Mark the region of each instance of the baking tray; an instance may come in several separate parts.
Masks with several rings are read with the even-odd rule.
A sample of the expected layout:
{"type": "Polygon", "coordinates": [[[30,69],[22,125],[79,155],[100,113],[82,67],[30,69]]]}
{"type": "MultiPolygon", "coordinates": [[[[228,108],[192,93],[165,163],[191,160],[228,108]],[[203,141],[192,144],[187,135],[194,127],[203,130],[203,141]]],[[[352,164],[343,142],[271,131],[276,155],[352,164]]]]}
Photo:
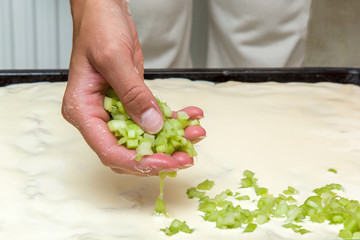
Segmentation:
{"type": "MultiPolygon", "coordinates": [[[[228,81],[251,82],[268,82],[270,81],[283,83],[290,82],[305,82],[309,83],[324,82],[329,82],[360,85],[360,68],[247,68],[245,69],[146,69],[144,75],[145,79],[167,78],[185,78],[193,80],[205,80],[217,83],[228,81]]],[[[68,70],[0,70],[0,86],[4,86],[12,84],[23,83],[29,83],[45,81],[48,82],[54,82],[67,81],[68,77],[68,70]]]]}

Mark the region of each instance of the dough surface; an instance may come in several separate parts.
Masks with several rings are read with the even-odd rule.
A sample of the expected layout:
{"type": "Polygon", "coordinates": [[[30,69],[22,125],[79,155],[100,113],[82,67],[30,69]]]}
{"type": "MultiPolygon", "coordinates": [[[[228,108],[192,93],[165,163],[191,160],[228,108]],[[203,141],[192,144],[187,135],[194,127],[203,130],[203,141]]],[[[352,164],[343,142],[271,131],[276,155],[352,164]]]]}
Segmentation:
{"type": "Polygon", "coordinates": [[[216,229],[214,223],[204,222],[197,210],[197,201],[186,197],[186,189],[194,186],[206,179],[215,180],[214,194],[228,188],[237,191],[245,168],[255,172],[259,185],[266,187],[276,195],[291,185],[301,192],[296,198],[301,202],[309,196],[312,190],[330,183],[340,183],[346,191],[341,195],[360,201],[360,90],[359,86],[328,83],[309,84],[299,83],[280,84],[274,83],[251,84],[230,82],[216,85],[205,81],[192,82],[183,78],[146,81],[151,90],[175,110],[194,104],[203,109],[206,117],[200,122],[207,131],[207,137],[195,146],[199,156],[193,167],[179,172],[177,178],[165,180],[165,200],[169,213],[179,219],[187,221],[188,225],[196,230],[191,234],[180,233],[170,238],[158,229],[168,226],[172,219],[153,215],[153,209],[159,190],[159,182],[157,177],[143,178],[115,174],[101,163],[76,130],[61,117],[60,110],[65,83],[47,83],[21,84],[0,88],[0,153],[0,240],[32,239],[36,240],[61,239],[95,240],[130,239],[315,239],[336,239],[340,226],[323,224],[303,223],[304,227],[312,232],[303,236],[281,227],[283,219],[275,220],[259,226],[254,233],[242,234],[243,229],[223,230],[216,229]],[[329,168],[337,169],[337,174],[329,172],[329,168]]]}

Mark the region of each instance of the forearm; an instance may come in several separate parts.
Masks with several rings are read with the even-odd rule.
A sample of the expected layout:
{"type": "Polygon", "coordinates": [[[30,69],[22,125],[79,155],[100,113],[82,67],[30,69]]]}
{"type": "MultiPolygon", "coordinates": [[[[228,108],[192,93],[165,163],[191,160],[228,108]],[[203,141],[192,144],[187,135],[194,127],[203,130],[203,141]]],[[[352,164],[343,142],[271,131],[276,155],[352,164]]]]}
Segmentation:
{"type": "Polygon", "coordinates": [[[86,4],[89,0],[70,0],[71,11],[72,19],[73,17],[73,22],[74,24],[79,21],[79,20],[83,14],[84,9],[86,4]]]}
{"type": "Polygon", "coordinates": [[[113,6],[117,6],[122,10],[128,13],[130,13],[129,8],[129,1],[127,0],[70,0],[71,9],[71,13],[73,17],[77,18],[78,16],[82,16],[84,12],[88,7],[88,6],[92,6],[100,10],[100,9],[109,7],[109,9],[115,10],[113,6]]]}
{"type": "Polygon", "coordinates": [[[129,15],[130,15],[129,5],[128,0],[70,0],[71,10],[71,14],[73,19],[73,23],[74,31],[76,31],[81,24],[82,19],[88,15],[92,15],[93,17],[102,13],[108,14],[105,12],[114,11],[122,11],[129,15]]]}

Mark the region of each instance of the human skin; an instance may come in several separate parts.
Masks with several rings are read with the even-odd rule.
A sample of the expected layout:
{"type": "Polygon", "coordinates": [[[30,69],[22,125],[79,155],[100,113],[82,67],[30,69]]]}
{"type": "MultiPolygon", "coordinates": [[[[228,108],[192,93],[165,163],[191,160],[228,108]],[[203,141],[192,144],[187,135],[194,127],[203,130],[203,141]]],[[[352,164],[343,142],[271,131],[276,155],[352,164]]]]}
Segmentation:
{"type": "MultiPolygon", "coordinates": [[[[96,152],[103,164],[109,167],[117,173],[141,176],[149,176],[158,175],[160,171],[170,172],[186,168],[193,165],[193,159],[183,152],[176,152],[171,155],[159,153],[144,157],[141,162],[135,162],[135,156],[136,152],[117,145],[117,140],[109,130],[106,123],[110,119],[103,107],[104,96],[106,89],[110,86],[114,89],[122,102],[125,109],[132,119],[148,133],[154,134],[161,130],[163,123],[163,116],[153,95],[144,82],[143,56],[135,26],[129,11],[127,2],[122,0],[70,0],[73,19],[73,46],[69,69],[69,77],[63,101],[62,112],[64,118],[78,129],[91,148],[96,152]]],[[[206,133],[202,127],[190,127],[185,130],[185,137],[195,143],[205,137],[206,133]]],[[[182,109],[193,119],[203,118],[203,111],[195,106],[182,109]]]]}

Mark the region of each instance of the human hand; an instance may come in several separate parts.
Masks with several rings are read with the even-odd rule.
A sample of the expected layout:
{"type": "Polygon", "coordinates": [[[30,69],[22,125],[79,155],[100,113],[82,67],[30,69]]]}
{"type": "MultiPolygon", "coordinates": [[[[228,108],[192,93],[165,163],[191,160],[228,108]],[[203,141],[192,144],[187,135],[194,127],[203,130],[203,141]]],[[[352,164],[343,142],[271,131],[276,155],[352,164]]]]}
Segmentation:
{"type": "MultiPolygon", "coordinates": [[[[129,152],[131,152],[131,159],[132,159],[130,168],[134,168],[136,171],[131,171],[122,169],[123,165],[119,168],[110,166],[112,170],[118,173],[133,174],[131,175],[146,176],[157,175],[161,172],[170,172],[177,171],[189,167],[193,165],[193,159],[184,152],[174,152],[171,156],[167,154],[161,153],[155,153],[149,156],[144,156],[140,162],[135,162],[136,151],[125,149],[129,152]]],[[[192,142],[192,143],[196,143],[201,140],[206,136],[206,131],[200,126],[190,126],[185,129],[185,138],[192,142]]],[[[203,117],[203,112],[200,108],[192,106],[193,107],[187,107],[179,111],[186,112],[189,116],[191,120],[195,119],[199,119],[203,117]]],[[[173,112],[172,118],[177,118],[177,112],[173,112]]],[[[118,141],[116,138],[115,145],[118,141]]]]}
{"type": "MultiPolygon", "coordinates": [[[[110,119],[103,107],[104,93],[110,85],[115,91],[124,105],[125,109],[132,119],[148,133],[157,133],[163,126],[163,117],[154,97],[143,81],[143,56],[134,23],[129,13],[127,3],[123,1],[111,0],[106,1],[98,0],[71,0],[74,27],[73,38],[73,47],[69,70],[69,78],[63,101],[62,112],[64,118],[76,127],[81,133],[88,144],[97,154],[105,166],[109,166],[114,172],[143,176],[157,175],[161,171],[174,171],[193,165],[193,159],[181,152],[176,152],[172,156],[158,153],[143,158],[141,162],[135,162],[135,151],[127,149],[123,146],[118,146],[116,138],[109,130],[106,123],[110,119]]],[[[205,130],[200,127],[190,127],[185,130],[187,138],[195,142],[205,136],[205,130]]],[[[202,112],[200,108],[191,107],[183,110],[192,118],[202,118],[202,112]]]]}

